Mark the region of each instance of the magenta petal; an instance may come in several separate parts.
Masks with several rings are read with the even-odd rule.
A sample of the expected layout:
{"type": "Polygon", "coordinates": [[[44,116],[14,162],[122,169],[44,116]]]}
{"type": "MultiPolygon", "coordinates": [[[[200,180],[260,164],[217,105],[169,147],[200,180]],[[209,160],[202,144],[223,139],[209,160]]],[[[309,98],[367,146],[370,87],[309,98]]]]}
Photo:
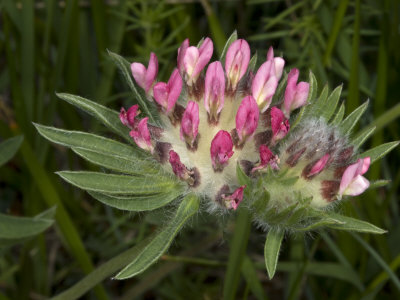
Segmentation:
{"type": "Polygon", "coordinates": [[[368,180],[362,176],[361,175],[357,175],[346,189],[344,194],[346,195],[355,196],[362,194],[369,186],[370,184],[368,180]]]}
{"type": "Polygon", "coordinates": [[[133,129],[130,133],[131,136],[134,140],[138,147],[148,151],[153,152],[153,147],[151,141],[150,133],[147,125],[148,117],[146,117],[141,120],[138,124],[137,129],[133,129]]]}
{"type": "Polygon", "coordinates": [[[252,96],[246,96],[242,101],[238,109],[236,116],[236,131],[238,135],[240,141],[242,142],[254,133],[258,125],[259,115],[259,111],[258,106],[255,100],[252,96]]]}
{"type": "Polygon", "coordinates": [[[187,141],[185,142],[192,147],[193,146],[196,139],[198,133],[199,119],[199,107],[197,103],[193,101],[189,101],[186,108],[182,118],[181,125],[180,136],[183,141],[187,141]]]}
{"type": "Polygon", "coordinates": [[[139,113],[139,106],[137,105],[132,105],[126,112],[124,108],[121,108],[120,114],[119,116],[122,123],[126,126],[131,127],[129,128],[134,128],[136,124],[136,120],[135,119],[136,117],[139,113]]]}
{"type": "Polygon", "coordinates": [[[235,190],[232,194],[228,196],[224,196],[224,199],[226,203],[227,208],[233,208],[235,211],[241,202],[242,202],[243,198],[244,189],[246,188],[246,185],[243,185],[235,190]]]}
{"type": "Polygon", "coordinates": [[[177,63],[178,68],[180,73],[183,74],[184,68],[184,64],[183,60],[186,53],[186,51],[189,46],[189,39],[185,39],[184,41],[178,50],[177,63]]]}
{"type": "Polygon", "coordinates": [[[225,69],[228,79],[229,85],[233,88],[231,89],[235,89],[237,84],[246,72],[250,59],[250,48],[248,42],[242,39],[238,39],[229,46],[226,56],[225,65],[225,69]]]}
{"type": "Polygon", "coordinates": [[[294,110],[306,104],[309,92],[309,83],[303,82],[299,82],[296,88],[296,92],[295,97],[291,105],[291,110],[294,110]]]}
{"type": "Polygon", "coordinates": [[[273,134],[273,141],[276,141],[281,139],[286,136],[290,128],[289,122],[288,121],[285,117],[283,113],[280,109],[276,107],[272,107],[271,110],[270,114],[271,118],[271,127],[273,134]]]}
{"type": "Polygon", "coordinates": [[[266,165],[274,158],[274,155],[272,151],[265,145],[261,145],[259,148],[260,157],[261,163],[261,165],[265,166],[266,165]]]}
{"type": "Polygon", "coordinates": [[[233,155],[233,144],[232,139],[230,135],[227,131],[220,130],[213,139],[211,143],[210,152],[212,163],[214,170],[222,170],[228,163],[229,158],[233,155]]]}
{"type": "Polygon", "coordinates": [[[211,58],[213,53],[213,44],[211,39],[207,37],[203,42],[200,47],[199,50],[199,54],[197,62],[195,67],[193,71],[192,77],[198,78],[197,77],[204,68],[207,65],[211,58]]]}
{"type": "Polygon", "coordinates": [[[199,56],[199,51],[197,47],[192,46],[187,48],[185,55],[183,59],[184,68],[189,77],[193,77],[193,75],[199,56]]]}
{"type": "Polygon", "coordinates": [[[141,88],[146,89],[146,69],[144,65],[143,64],[134,62],[134,63],[131,64],[131,71],[134,78],[136,82],[141,88]]]}
{"type": "Polygon", "coordinates": [[[225,78],[223,69],[222,64],[218,61],[211,63],[208,67],[205,78],[205,88],[204,103],[206,110],[211,118],[217,120],[217,116],[222,109],[224,104],[225,82],[225,78]]]}
{"type": "Polygon", "coordinates": [[[167,83],[161,82],[157,82],[153,88],[153,96],[156,102],[162,107],[166,110],[166,109],[168,105],[168,96],[169,94],[168,87],[167,83]]]}
{"type": "Polygon", "coordinates": [[[182,88],[183,83],[180,75],[178,69],[175,69],[172,74],[168,82],[169,91],[167,107],[167,113],[171,112],[175,105],[180,95],[182,88]]]}
{"type": "Polygon", "coordinates": [[[312,176],[317,174],[321,172],[325,167],[330,158],[330,154],[325,154],[322,158],[317,161],[311,169],[307,176],[312,176]]]}
{"type": "Polygon", "coordinates": [[[146,92],[148,92],[156,79],[158,72],[158,60],[155,54],[154,53],[150,53],[150,58],[148,66],[146,73],[146,89],[145,87],[146,92]]]}
{"type": "Polygon", "coordinates": [[[360,175],[362,175],[368,171],[371,161],[370,157],[365,157],[363,160],[363,164],[361,170],[360,175]]]}

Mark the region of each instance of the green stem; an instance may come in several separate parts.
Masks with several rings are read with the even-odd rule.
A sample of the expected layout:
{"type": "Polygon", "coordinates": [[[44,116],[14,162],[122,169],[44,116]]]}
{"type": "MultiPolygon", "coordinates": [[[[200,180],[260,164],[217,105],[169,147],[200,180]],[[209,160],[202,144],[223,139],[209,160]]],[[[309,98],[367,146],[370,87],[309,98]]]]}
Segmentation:
{"type": "Polygon", "coordinates": [[[229,255],[228,264],[225,279],[223,293],[223,299],[225,300],[236,299],[236,291],[238,286],[238,282],[240,278],[242,263],[247,247],[251,224],[250,213],[248,210],[244,209],[239,211],[236,220],[235,228],[232,240],[230,245],[231,247],[229,255]]]}

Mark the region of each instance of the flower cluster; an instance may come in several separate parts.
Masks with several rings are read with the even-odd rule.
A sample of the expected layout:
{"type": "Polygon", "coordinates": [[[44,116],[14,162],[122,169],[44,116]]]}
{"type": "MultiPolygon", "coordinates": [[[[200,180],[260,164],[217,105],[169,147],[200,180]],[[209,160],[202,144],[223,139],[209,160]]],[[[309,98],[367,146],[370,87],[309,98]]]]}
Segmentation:
{"type": "Polygon", "coordinates": [[[251,58],[250,47],[244,39],[239,39],[230,44],[225,56],[225,61],[210,61],[213,54],[213,42],[206,37],[199,46],[191,46],[187,38],[178,49],[177,65],[167,82],[157,82],[158,61],[155,54],[151,53],[148,67],[136,62],[131,65],[132,74],[137,84],[145,91],[148,101],[154,102],[158,108],[162,125],[149,124],[147,117],[139,119],[139,105],[134,105],[126,111],[123,107],[120,113],[120,121],[131,129],[130,134],[137,146],[151,153],[164,167],[186,183],[193,192],[208,199],[210,209],[236,209],[242,201],[246,185],[240,184],[236,172],[237,164],[249,178],[264,177],[268,174],[283,174],[287,178],[297,178],[289,188],[279,183],[273,185],[264,180],[265,186],[274,201],[289,204],[301,193],[303,197],[312,197],[312,204],[317,207],[323,207],[345,195],[358,195],[368,188],[369,182],[362,175],[368,170],[370,158],[354,159],[354,148],[343,134],[322,119],[311,118],[299,123],[293,132],[291,125],[296,110],[306,105],[309,97],[310,84],[299,80],[299,70],[294,68],[284,75],[284,58],[274,56],[273,47],[269,49],[265,60],[256,72],[249,66],[251,58]],[[283,89],[280,97],[277,93],[281,80],[283,89]]]}

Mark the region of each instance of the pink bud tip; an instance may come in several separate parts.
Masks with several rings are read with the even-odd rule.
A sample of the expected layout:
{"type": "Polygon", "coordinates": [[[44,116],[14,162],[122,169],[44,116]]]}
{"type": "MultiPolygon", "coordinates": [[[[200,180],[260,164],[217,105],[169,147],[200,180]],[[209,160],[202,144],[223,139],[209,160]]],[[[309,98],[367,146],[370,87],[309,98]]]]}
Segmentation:
{"type": "Polygon", "coordinates": [[[191,86],[197,79],[201,72],[210,60],[213,53],[213,44],[210,38],[206,38],[203,42],[199,48],[192,46],[188,47],[188,42],[183,44],[180,49],[178,55],[178,66],[184,76],[188,85],[191,86]]]}
{"type": "Polygon", "coordinates": [[[169,161],[171,165],[173,171],[176,176],[181,179],[184,179],[186,174],[187,174],[187,169],[183,163],[181,163],[179,155],[174,151],[172,150],[170,150],[169,155],[169,161]]]}
{"type": "Polygon", "coordinates": [[[121,108],[119,117],[121,122],[126,126],[132,129],[136,126],[137,120],[135,120],[135,117],[140,113],[139,110],[139,106],[137,105],[133,105],[127,111],[123,108],[121,108]]]}
{"type": "Polygon", "coordinates": [[[267,56],[267,61],[269,61],[271,62],[273,66],[271,69],[271,75],[274,75],[277,79],[279,81],[282,75],[285,62],[283,58],[279,57],[274,57],[274,52],[272,47],[270,47],[267,56]]]}
{"type": "Polygon", "coordinates": [[[237,112],[236,117],[236,131],[238,135],[239,139],[242,143],[250,136],[254,133],[257,128],[258,124],[259,116],[259,111],[258,106],[255,100],[252,96],[246,96],[242,101],[237,112]]]}
{"type": "Polygon", "coordinates": [[[211,63],[208,67],[205,78],[205,91],[204,102],[205,108],[208,113],[210,120],[217,121],[220,113],[223,107],[224,103],[225,81],[225,77],[221,62],[218,61],[211,63]]]}
{"type": "Polygon", "coordinates": [[[186,108],[182,118],[180,134],[181,140],[185,141],[189,147],[193,147],[198,133],[199,121],[199,108],[198,103],[197,103],[193,101],[189,101],[186,108]]]}
{"type": "Polygon", "coordinates": [[[232,209],[236,210],[243,199],[243,194],[244,190],[246,187],[246,185],[245,185],[238,188],[230,195],[229,196],[223,195],[223,200],[224,198],[225,205],[228,209],[232,209]]]}
{"type": "Polygon", "coordinates": [[[272,140],[275,142],[285,137],[288,132],[290,128],[289,122],[288,121],[285,117],[283,113],[280,109],[276,107],[272,107],[270,115],[271,115],[271,127],[273,134],[272,140]]]}
{"type": "Polygon", "coordinates": [[[161,106],[163,110],[166,114],[170,114],[172,112],[176,102],[178,99],[182,89],[182,80],[180,75],[178,69],[175,69],[171,75],[168,83],[160,82],[156,84],[153,89],[153,95],[156,102],[161,106]]]}
{"type": "Polygon", "coordinates": [[[297,81],[299,76],[299,69],[292,69],[288,76],[288,81],[287,86],[285,91],[284,102],[284,109],[285,115],[288,119],[292,111],[306,104],[309,92],[309,83],[303,82],[299,82],[297,85],[297,81]]]}
{"type": "Polygon", "coordinates": [[[147,70],[143,64],[135,62],[131,64],[131,68],[132,74],[137,84],[147,92],[148,94],[156,78],[158,71],[158,61],[156,55],[153,53],[151,53],[150,56],[149,64],[147,70]]]}
{"type": "Polygon", "coordinates": [[[232,139],[230,135],[227,131],[220,130],[215,136],[211,143],[210,151],[212,163],[213,167],[215,171],[222,171],[224,167],[228,164],[229,159],[233,154],[233,144],[232,139]]]}
{"type": "Polygon", "coordinates": [[[250,48],[247,42],[242,39],[238,39],[231,44],[228,50],[226,55],[225,66],[225,70],[227,75],[228,81],[228,87],[235,91],[237,85],[241,78],[245,75],[250,59],[250,48]]]}
{"type": "Polygon", "coordinates": [[[151,142],[150,132],[149,131],[147,123],[149,117],[145,117],[147,118],[144,118],[140,121],[139,122],[136,129],[133,129],[130,133],[130,135],[134,140],[138,147],[151,152],[152,154],[154,149],[154,148],[151,142]]]}
{"type": "Polygon", "coordinates": [[[339,198],[343,195],[349,195],[354,196],[359,195],[365,191],[369,186],[369,181],[362,176],[368,169],[370,164],[370,157],[365,157],[367,158],[362,158],[357,160],[357,162],[347,167],[343,174],[340,185],[339,190],[339,198]]]}
{"type": "Polygon", "coordinates": [[[325,167],[330,159],[330,154],[325,154],[322,158],[317,161],[311,169],[309,173],[308,172],[307,177],[311,177],[312,176],[320,173],[325,167]]]}

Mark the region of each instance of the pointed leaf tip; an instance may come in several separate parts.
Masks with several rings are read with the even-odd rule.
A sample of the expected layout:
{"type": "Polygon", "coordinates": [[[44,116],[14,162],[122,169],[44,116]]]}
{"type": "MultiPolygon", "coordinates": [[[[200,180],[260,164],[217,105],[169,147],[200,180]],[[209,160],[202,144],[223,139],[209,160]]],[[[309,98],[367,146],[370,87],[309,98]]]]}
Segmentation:
{"type": "Polygon", "coordinates": [[[266,267],[268,274],[269,278],[271,279],[273,278],[276,271],[277,264],[280,250],[284,234],[284,230],[277,228],[273,228],[268,232],[267,236],[264,249],[264,255],[266,267]]]}

